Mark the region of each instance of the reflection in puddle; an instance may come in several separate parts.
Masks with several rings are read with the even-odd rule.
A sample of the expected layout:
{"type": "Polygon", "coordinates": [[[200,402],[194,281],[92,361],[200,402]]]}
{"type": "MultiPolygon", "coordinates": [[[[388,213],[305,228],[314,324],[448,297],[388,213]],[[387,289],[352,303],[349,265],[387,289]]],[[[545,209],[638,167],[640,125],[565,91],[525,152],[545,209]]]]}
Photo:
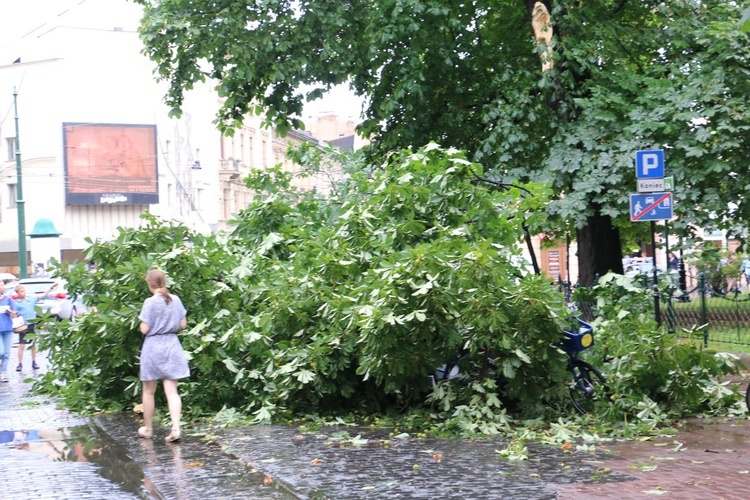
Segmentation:
{"type": "Polygon", "coordinates": [[[46,455],[51,460],[57,462],[96,462],[95,457],[101,456],[102,452],[105,447],[89,427],[84,426],[69,428],[36,430],[0,431],[0,443],[9,443],[10,447],[46,455]]]}
{"type": "Polygon", "coordinates": [[[144,477],[142,470],[114,443],[103,438],[87,426],[77,426],[63,429],[29,429],[0,431],[0,446],[22,450],[41,455],[54,462],[88,462],[97,466],[98,473],[103,477],[120,485],[124,491],[142,494],[144,493],[143,483],[144,477]]]}
{"type": "Polygon", "coordinates": [[[148,467],[157,467],[161,465],[168,465],[163,470],[162,480],[166,480],[170,487],[169,497],[178,500],[187,500],[193,497],[186,471],[186,466],[183,461],[182,456],[182,449],[180,443],[171,443],[166,446],[167,453],[158,454],[155,449],[153,440],[147,439],[139,440],[140,449],[148,467]]]}

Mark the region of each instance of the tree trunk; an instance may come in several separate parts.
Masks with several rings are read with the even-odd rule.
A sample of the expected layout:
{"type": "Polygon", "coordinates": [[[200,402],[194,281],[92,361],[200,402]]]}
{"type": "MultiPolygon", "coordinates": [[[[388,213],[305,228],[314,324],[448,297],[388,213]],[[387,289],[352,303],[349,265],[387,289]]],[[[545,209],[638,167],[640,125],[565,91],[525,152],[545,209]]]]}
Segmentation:
{"type": "Polygon", "coordinates": [[[611,271],[622,274],[623,270],[619,230],[613,226],[610,217],[598,214],[588,218],[588,224],[577,232],[578,242],[579,284],[583,286],[591,286],[595,284],[596,279],[611,271]]]}

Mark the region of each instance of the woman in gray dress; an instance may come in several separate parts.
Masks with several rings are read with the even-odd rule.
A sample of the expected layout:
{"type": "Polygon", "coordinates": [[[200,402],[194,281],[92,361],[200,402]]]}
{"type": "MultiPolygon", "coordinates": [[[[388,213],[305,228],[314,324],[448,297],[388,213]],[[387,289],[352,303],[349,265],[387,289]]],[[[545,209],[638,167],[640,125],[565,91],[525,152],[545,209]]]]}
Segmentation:
{"type": "Polygon", "coordinates": [[[140,322],[140,331],[144,335],[140,358],[140,376],[143,386],[142,399],[144,426],[138,429],[139,436],[149,439],[153,437],[154,396],[157,388],[158,380],[162,380],[163,387],[168,403],[172,429],[170,434],[165,439],[168,443],[180,440],[180,425],[182,405],[177,386],[177,379],[189,377],[190,373],[186,358],[177,335],[178,330],[186,328],[186,310],[178,296],[170,294],[166,286],[165,274],[159,270],[150,270],[146,277],[146,281],[153,295],[145,300],[139,316],[140,322]]]}

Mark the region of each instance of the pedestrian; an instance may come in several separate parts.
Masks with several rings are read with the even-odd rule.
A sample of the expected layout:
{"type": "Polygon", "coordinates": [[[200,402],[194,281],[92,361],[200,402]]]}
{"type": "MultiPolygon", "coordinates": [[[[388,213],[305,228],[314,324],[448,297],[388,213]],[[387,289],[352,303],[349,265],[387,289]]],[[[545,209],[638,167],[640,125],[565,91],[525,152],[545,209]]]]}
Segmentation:
{"type": "Polygon", "coordinates": [[[0,281],[0,382],[8,382],[7,373],[10,357],[13,330],[11,316],[16,310],[16,305],[14,300],[4,295],[5,284],[0,281]]]}
{"type": "Polygon", "coordinates": [[[146,281],[150,291],[153,295],[145,300],[140,313],[140,332],[144,335],[140,358],[140,377],[143,386],[142,400],[144,425],[138,429],[138,435],[149,440],[153,435],[154,399],[158,381],[162,381],[163,389],[167,399],[171,422],[171,432],[165,439],[166,443],[180,440],[180,427],[182,404],[176,380],[189,377],[190,373],[187,360],[176,332],[187,327],[185,308],[179,297],[170,293],[166,286],[166,276],[161,270],[155,269],[147,272],[146,281]]]}
{"type": "Polygon", "coordinates": [[[37,357],[37,347],[36,342],[26,336],[30,334],[34,334],[37,315],[36,310],[36,306],[39,300],[47,296],[59,285],[59,281],[55,281],[41,296],[37,296],[27,297],[25,285],[20,285],[16,286],[15,291],[17,298],[15,299],[17,311],[25,320],[27,324],[27,331],[19,333],[18,356],[18,364],[16,371],[20,372],[23,368],[23,355],[25,347],[31,343],[32,370],[38,370],[39,367],[36,361],[37,357]]]}
{"type": "MultiPolygon", "coordinates": [[[[745,278],[745,284],[750,291],[750,255],[744,255],[740,266],[741,278],[743,274],[745,278]]],[[[740,278],[740,282],[742,281],[740,278]]]]}
{"type": "Polygon", "coordinates": [[[669,258],[669,268],[673,270],[678,271],[679,269],[679,261],[676,255],[672,252],[671,251],[669,258]]]}

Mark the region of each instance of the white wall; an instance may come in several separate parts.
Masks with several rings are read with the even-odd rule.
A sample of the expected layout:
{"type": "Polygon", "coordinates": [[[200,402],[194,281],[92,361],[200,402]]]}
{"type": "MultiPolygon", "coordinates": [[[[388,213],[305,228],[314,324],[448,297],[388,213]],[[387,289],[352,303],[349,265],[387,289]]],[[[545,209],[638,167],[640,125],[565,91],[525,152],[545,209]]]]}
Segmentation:
{"type": "MultiPolygon", "coordinates": [[[[28,233],[40,216],[51,219],[60,233],[62,249],[86,248],[85,237],[106,239],[115,234],[117,226],[138,226],[140,214],[149,209],[159,216],[179,219],[202,231],[215,227],[219,219],[218,197],[218,172],[220,137],[212,123],[218,105],[216,96],[208,84],[190,91],[181,120],[167,118],[169,109],[161,102],[167,86],[155,82],[152,73],[153,65],[140,53],[141,47],[136,31],[141,8],[129,2],[108,0],[88,0],[27,36],[14,48],[22,60],[16,64],[0,63],[0,252],[17,251],[17,210],[9,208],[8,185],[16,182],[16,159],[9,160],[6,139],[16,135],[12,106],[14,87],[17,91],[26,227],[28,233]],[[157,126],[160,204],[151,206],[73,206],[65,204],[65,184],[62,125],[66,122],[124,124],[152,124],[157,126]],[[199,208],[195,197],[200,190],[203,198],[199,208]],[[200,161],[200,171],[190,168],[196,160],[200,161]],[[172,150],[169,155],[166,148],[168,141],[172,150]]],[[[34,243],[27,239],[27,249],[34,243]]]]}
{"type": "MultiPolygon", "coordinates": [[[[12,108],[14,87],[18,90],[18,111],[27,234],[40,217],[50,218],[61,235],[59,241],[61,250],[83,249],[89,246],[85,239],[110,239],[120,227],[135,227],[141,223],[139,216],[147,210],[163,218],[176,219],[200,231],[208,232],[226,227],[226,218],[245,206],[251,197],[242,180],[252,168],[262,168],[283,161],[288,140],[276,138],[272,130],[261,128],[261,118],[251,116],[233,138],[222,138],[213,122],[221,103],[210,82],[197,86],[186,94],[181,119],[168,119],[169,110],[162,102],[168,86],[154,80],[153,65],[141,52],[142,45],[136,32],[142,9],[128,0],[26,0],[7,5],[0,20],[0,260],[17,251],[17,210],[9,207],[8,186],[16,182],[15,158],[8,159],[6,138],[16,136],[12,108]],[[156,125],[159,203],[154,205],[66,205],[63,133],[63,123],[87,123],[156,125]],[[239,138],[244,133],[245,157],[239,159],[239,138]],[[230,158],[242,160],[242,168],[234,172],[230,158]],[[8,41],[11,32],[25,35],[8,41]],[[18,23],[9,30],[9,18],[18,23]],[[200,169],[190,168],[199,161],[200,169]],[[238,151],[231,151],[232,141],[238,151]]],[[[27,239],[27,249],[31,249],[34,241],[27,239]]]]}

